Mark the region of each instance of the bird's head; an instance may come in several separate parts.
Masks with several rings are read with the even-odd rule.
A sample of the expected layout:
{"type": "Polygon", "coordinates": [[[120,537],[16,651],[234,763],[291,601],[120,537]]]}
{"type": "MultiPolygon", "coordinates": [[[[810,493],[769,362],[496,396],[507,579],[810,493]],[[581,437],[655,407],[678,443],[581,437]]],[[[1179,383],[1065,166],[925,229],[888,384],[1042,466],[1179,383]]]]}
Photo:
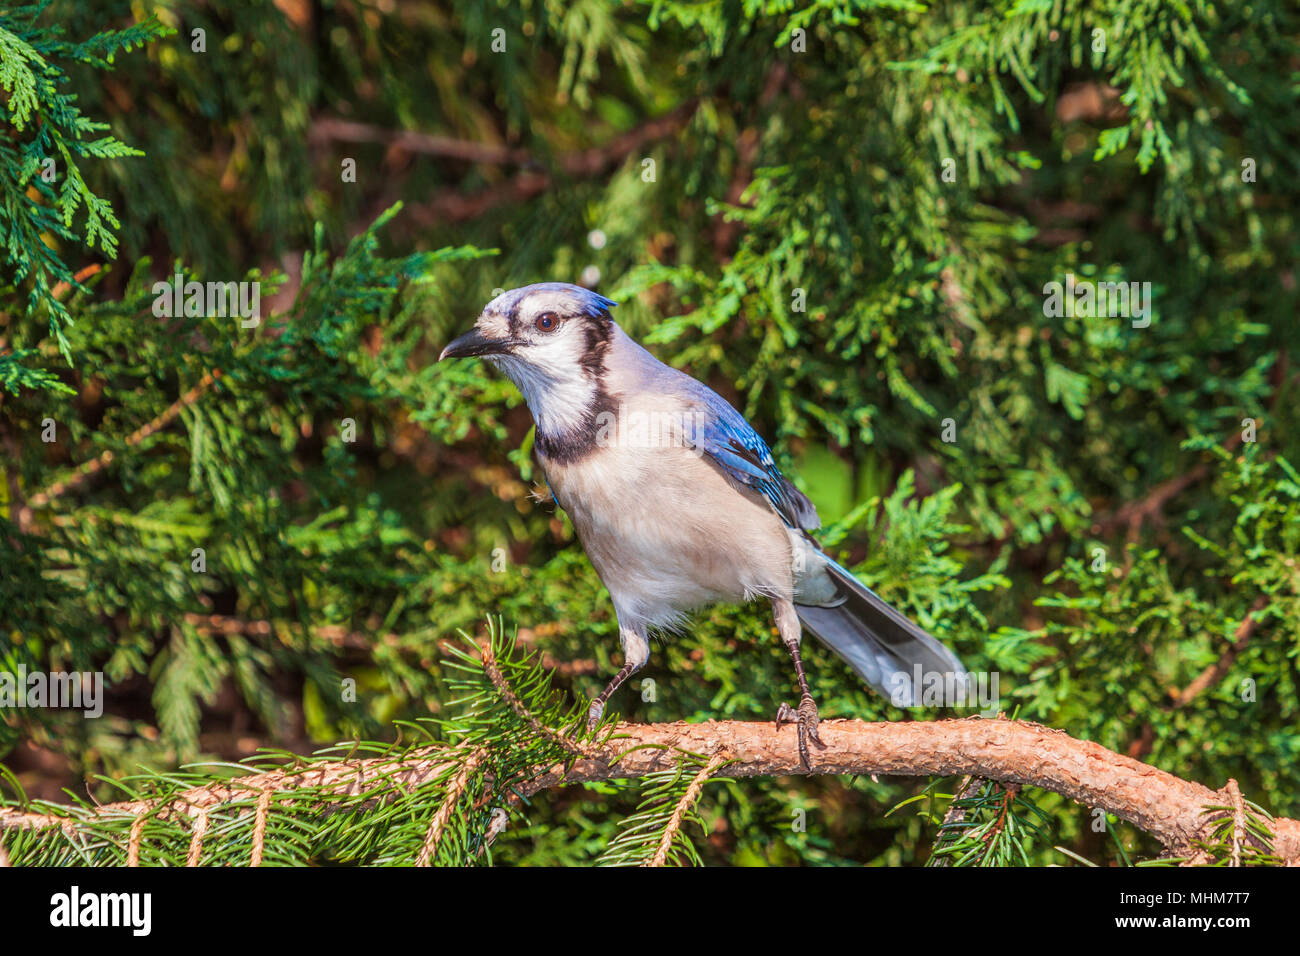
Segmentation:
{"type": "Polygon", "coordinates": [[[439,360],[460,357],[481,357],[503,371],[522,391],[540,431],[569,431],[590,415],[603,393],[604,362],[615,330],[609,311],[616,303],[588,289],[567,283],[547,282],[505,291],[486,305],[472,330],[453,341],[443,350],[439,360]]]}

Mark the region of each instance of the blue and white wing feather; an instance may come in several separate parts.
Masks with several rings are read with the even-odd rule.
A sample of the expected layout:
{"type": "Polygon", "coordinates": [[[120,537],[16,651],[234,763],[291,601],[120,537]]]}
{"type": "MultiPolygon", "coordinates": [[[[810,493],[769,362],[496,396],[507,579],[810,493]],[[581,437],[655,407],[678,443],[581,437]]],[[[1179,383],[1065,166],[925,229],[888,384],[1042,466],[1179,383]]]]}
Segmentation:
{"type": "Polygon", "coordinates": [[[814,530],[821,524],[812,502],[781,474],[767,445],[755,430],[732,406],[710,389],[692,380],[696,399],[704,407],[703,422],[696,427],[693,439],[698,447],[717,464],[735,481],[762,494],[787,526],[797,530],[814,530]]]}

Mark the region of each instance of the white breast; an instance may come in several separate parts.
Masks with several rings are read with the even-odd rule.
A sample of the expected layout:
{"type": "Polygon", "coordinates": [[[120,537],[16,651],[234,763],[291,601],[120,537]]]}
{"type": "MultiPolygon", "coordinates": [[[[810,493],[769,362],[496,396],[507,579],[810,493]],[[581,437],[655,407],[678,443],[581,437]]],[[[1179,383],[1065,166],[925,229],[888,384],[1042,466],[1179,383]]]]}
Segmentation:
{"type": "Polygon", "coordinates": [[[684,611],[721,601],[741,602],[759,595],[789,597],[792,589],[791,547],[782,523],[762,497],[733,485],[714,464],[687,447],[651,447],[614,441],[576,462],[564,465],[542,462],[555,497],[570,516],[589,557],[610,593],[621,620],[632,619],[667,628],[679,622],[684,611]]]}

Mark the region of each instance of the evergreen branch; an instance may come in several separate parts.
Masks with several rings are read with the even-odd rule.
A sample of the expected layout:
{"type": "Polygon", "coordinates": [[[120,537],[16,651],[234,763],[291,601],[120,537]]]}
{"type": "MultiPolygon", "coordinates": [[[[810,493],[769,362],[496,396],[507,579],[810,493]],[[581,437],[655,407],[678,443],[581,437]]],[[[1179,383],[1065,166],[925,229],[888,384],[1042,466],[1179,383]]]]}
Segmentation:
{"type": "MultiPolygon", "coordinates": [[[[670,770],[684,755],[727,753],[729,778],[814,774],[930,776],[971,775],[1006,786],[1037,787],[1121,817],[1157,838],[1171,854],[1202,861],[1207,846],[1219,846],[1224,827],[1233,825],[1231,789],[1217,791],[1029,721],[973,718],[933,722],[871,723],[855,720],[823,720],[820,730],[827,745],[810,770],[802,765],[793,728],[777,731],[769,723],[721,722],[617,725],[613,734],[566,767],[554,767],[511,789],[523,798],[553,787],[598,781],[636,779],[670,770]]],[[[335,761],[321,758],[299,768],[260,773],[192,788],[160,801],[136,800],[94,807],[60,808],[45,811],[0,807],[0,830],[64,828],[88,832],[108,820],[147,815],[163,820],[183,809],[187,815],[240,801],[304,788],[317,816],[320,805],[344,797],[378,798],[398,784],[405,792],[434,782],[464,765],[465,753],[435,746],[395,757],[335,761]]],[[[1269,859],[1300,864],[1300,821],[1275,817],[1266,824],[1252,817],[1233,831],[1250,833],[1261,844],[1271,839],[1269,859]]]]}
{"type": "MultiPolygon", "coordinates": [[[[1233,640],[1214,663],[1209,665],[1182,689],[1171,686],[1168,690],[1170,700],[1164,705],[1171,710],[1185,707],[1193,700],[1214,685],[1226,675],[1248,644],[1258,625],[1258,613],[1269,605],[1269,596],[1260,594],[1236,629],[1233,640]]],[[[1137,737],[1127,750],[1127,756],[1140,760],[1150,753],[1156,736],[1151,721],[1144,721],[1137,737]]]]}
{"type": "Polygon", "coordinates": [[[693,807],[700,794],[705,783],[727,759],[724,753],[719,752],[713,755],[692,780],[689,786],[675,806],[672,814],[661,836],[658,847],[652,859],[644,865],[651,867],[661,867],[667,862],[667,857],[688,810],[693,807]]]}
{"type": "Polygon", "coordinates": [[[1207,826],[1208,836],[1197,837],[1194,851],[1188,856],[1154,862],[1187,865],[1227,865],[1233,867],[1248,865],[1295,865],[1292,861],[1279,856],[1275,848],[1274,832],[1277,820],[1255,804],[1244,799],[1235,780],[1230,779],[1220,793],[1228,798],[1226,804],[1208,806],[1205,811],[1212,819],[1207,826]]]}
{"type": "MultiPolygon", "coordinates": [[[[200,634],[222,636],[241,635],[255,637],[266,637],[274,635],[282,627],[298,627],[297,622],[249,619],[228,615],[187,612],[182,619],[200,634]]],[[[397,635],[389,633],[373,637],[340,625],[322,625],[311,629],[312,636],[339,648],[355,650],[371,650],[378,642],[392,642],[397,635]]]]}
{"type": "MultiPolygon", "coordinates": [[[[479,4],[432,19],[342,5],[324,20],[302,4],[244,4],[185,24],[231,40],[199,55],[120,56],[167,33],[155,20],[107,32],[103,18],[25,0],[0,14],[0,450],[0,671],[101,672],[111,687],[105,720],[50,706],[3,715],[0,805],[61,819],[46,830],[0,830],[12,863],[263,865],[331,862],[429,864],[649,862],[680,807],[665,862],[1054,862],[1035,799],[1057,816],[1073,859],[1094,848],[1076,803],[1011,779],[894,776],[847,794],[846,813],[799,815],[829,782],[778,776],[688,790],[715,751],[648,737],[658,764],[629,784],[597,782],[527,800],[629,742],[587,733],[583,700],[606,670],[616,617],[568,522],[541,493],[520,396],[498,375],[432,360],[493,288],[579,275],[623,302],[616,317],[671,364],[709,382],[769,436],[869,585],[1003,686],[1025,717],[1210,785],[1234,777],[1261,803],[1296,817],[1300,506],[1294,374],[1294,215],[1300,190],[1295,68],[1300,7],[1271,0],[1258,5],[1048,2],[916,6],[658,3],[649,20],[603,0],[499,17],[511,47],[487,58],[479,4]],[[219,314],[143,321],[161,261],[206,277],[261,279],[266,327],[246,338],[219,314]],[[379,774],[355,794],[297,779],[195,811],[180,795],[222,779],[350,761],[359,747],[379,774]],[[438,638],[469,627],[490,607],[540,654],[526,667],[489,639],[497,673],[432,659],[438,638]],[[1049,316],[1043,282],[1069,273],[1133,284],[1132,325],[1110,308],[1049,316]],[[843,828],[896,790],[926,806],[887,848],[876,827],[843,828]],[[211,367],[223,382],[148,440],[129,441],[211,367]],[[366,202],[417,204],[396,242],[367,227],[366,202]],[[197,754],[252,756],[236,765],[164,770],[197,754]],[[422,755],[435,769],[415,785],[387,773],[422,755]],[[76,268],[117,251],[121,264],[105,283],[76,268]],[[66,794],[74,810],[25,800],[23,785],[66,794]],[[680,127],[629,145],[689,99],[680,127]],[[85,817],[112,800],[141,802],[136,815],[85,817]],[[697,845],[706,792],[721,824],[697,845]],[[479,263],[469,241],[507,253],[479,263]],[[67,487],[34,512],[27,496],[67,487]],[[263,741],[312,756],[258,752],[263,741]],[[313,754],[319,740],[358,741],[313,754]]],[[[736,646],[771,634],[766,610],[756,605],[701,614],[689,645],[664,648],[671,703],[648,676],[631,717],[764,714],[789,665],[778,645],[736,646]]],[[[1271,862],[1274,822],[1231,785],[1185,822],[1201,829],[1176,852],[1214,865],[1271,862]]],[[[881,721],[890,706],[811,647],[824,712],[881,721]]],[[[1109,816],[1105,838],[1126,866],[1131,835],[1149,858],[1160,844],[1109,816]]],[[[631,753],[602,770],[610,781],[637,770],[631,753]]]]}
{"type": "MultiPolygon", "coordinates": [[[[1138,533],[1144,524],[1160,515],[1171,500],[1212,474],[1210,462],[1200,462],[1185,471],[1153,486],[1139,498],[1124,502],[1107,513],[1095,515],[1089,525],[1090,534],[1104,536],[1123,528],[1127,529],[1127,540],[1131,543],[1137,541],[1138,533]]],[[[1058,525],[1038,543],[1044,545],[1069,539],[1070,531],[1065,525],[1058,525]]],[[[1002,547],[1013,539],[1014,529],[1009,524],[998,537],[986,543],[996,547],[1002,547]]],[[[1224,451],[1232,452],[1242,443],[1241,432],[1233,431],[1222,444],[1224,451]]]]}
{"type": "Polygon", "coordinates": [[[486,748],[481,748],[470,755],[449,786],[445,799],[431,821],[423,844],[415,862],[416,867],[428,867],[436,856],[439,843],[457,802],[464,792],[471,776],[487,755],[486,748]]]}
{"type": "Polygon", "coordinates": [[[1182,690],[1170,689],[1174,707],[1184,707],[1204,691],[1213,686],[1230,670],[1237,657],[1245,648],[1258,626],[1258,613],[1268,605],[1269,599],[1267,595],[1260,595],[1235,631],[1233,640],[1214,663],[1208,666],[1182,690]]]}
{"type": "MultiPolygon", "coordinates": [[[[1127,525],[1129,542],[1135,542],[1143,523],[1162,513],[1169,501],[1211,474],[1210,463],[1201,462],[1188,470],[1154,486],[1140,499],[1124,504],[1113,513],[1094,523],[1095,533],[1106,533],[1120,526],[1127,525]]],[[[1230,435],[1223,443],[1224,450],[1232,453],[1242,442],[1242,437],[1239,431],[1230,435]]]]}
{"type": "MultiPolygon", "coordinates": [[[[182,619],[200,634],[226,636],[237,635],[265,637],[275,634],[282,627],[298,627],[298,622],[249,619],[228,615],[187,612],[182,619]]],[[[359,651],[371,651],[380,642],[414,655],[418,650],[399,646],[400,635],[392,631],[377,636],[335,624],[326,624],[311,629],[311,635],[338,648],[359,651]]],[[[541,666],[549,672],[566,676],[597,674],[601,672],[601,664],[594,659],[560,660],[543,651],[540,660],[541,666]]],[[[526,629],[521,629],[515,640],[520,646],[531,647],[536,641],[526,629]]],[[[488,641],[479,641],[480,648],[487,646],[488,641]]]]}
{"type": "Polygon", "coordinates": [[[1035,804],[1023,797],[1021,787],[969,777],[953,798],[927,866],[997,866],[1027,863],[1024,845],[1026,838],[1038,835],[1047,816],[1035,804]]]}
{"type": "Polygon", "coordinates": [[[572,754],[587,757],[595,756],[596,750],[560,733],[540,720],[529,710],[502,673],[498,664],[495,650],[490,641],[480,645],[482,669],[493,685],[517,716],[524,720],[537,736],[553,743],[572,754]]]}
{"type": "MultiPolygon", "coordinates": [[[[48,506],[52,501],[71,491],[75,491],[110,465],[116,456],[112,449],[107,449],[95,458],[81,465],[71,477],[58,481],[30,497],[25,508],[19,513],[18,520],[20,527],[29,529],[32,519],[31,511],[48,506]]],[[[161,413],[127,437],[124,444],[125,448],[133,448],[172,423],[186,407],[190,406],[209,390],[222,373],[219,369],[213,369],[203,375],[199,382],[188,390],[161,413]]]]}
{"type": "Polygon", "coordinates": [[[272,797],[272,791],[268,789],[262,791],[257,803],[254,828],[252,836],[252,849],[250,859],[250,866],[256,867],[261,865],[264,849],[266,828],[272,797]]]}
{"type": "Polygon", "coordinates": [[[137,867],[139,863],[140,849],[142,844],[147,812],[141,811],[136,814],[129,831],[128,842],[127,867],[137,867]]]}
{"type": "MultiPolygon", "coordinates": [[[[959,830],[965,822],[971,807],[969,797],[979,792],[988,782],[978,777],[968,776],[961,781],[956,790],[940,825],[941,839],[943,832],[959,830]]],[[[935,866],[947,866],[951,862],[945,857],[935,857],[932,853],[931,864],[935,866]]]]}
{"type": "Polygon", "coordinates": [[[201,809],[196,812],[191,841],[186,860],[186,866],[191,867],[198,866],[202,850],[203,839],[208,829],[209,815],[206,810],[201,809]]]}
{"type": "Polygon", "coordinates": [[[660,852],[662,838],[666,838],[662,863],[671,855],[673,861],[699,865],[701,861],[694,847],[682,832],[681,824],[694,815],[693,783],[707,762],[692,755],[682,754],[666,769],[648,774],[638,782],[643,796],[634,813],[619,820],[617,836],[610,841],[596,862],[603,866],[650,866],[660,852]]]}
{"type": "Polygon", "coordinates": [[[1229,797],[1233,810],[1232,822],[1233,822],[1232,838],[1231,865],[1235,867],[1241,867],[1243,834],[1246,830],[1246,812],[1243,797],[1235,780],[1229,780],[1224,789],[1229,797]]]}
{"type": "Polygon", "coordinates": [[[53,298],[60,300],[72,289],[74,283],[79,287],[88,279],[99,273],[102,268],[101,264],[93,263],[77,271],[73,277],[73,284],[63,280],[55,283],[50,292],[53,298]]]}
{"type": "MultiPolygon", "coordinates": [[[[144,155],[111,136],[92,138],[87,134],[104,131],[110,125],[82,115],[76,94],[64,88],[69,79],[65,67],[73,61],[108,70],[115,52],[128,50],[176,32],[153,17],[125,29],[101,31],[82,43],[63,41],[60,27],[36,27],[34,20],[45,10],[45,4],[0,11],[0,248],[14,278],[29,285],[25,312],[30,318],[44,305],[50,330],[65,358],[72,359],[66,332],[73,319],[55,292],[61,288],[80,284],[63,258],[61,244],[46,237],[66,239],[115,259],[120,225],[111,203],[88,186],[77,160],[86,157],[109,159],[144,155]],[[62,160],[57,168],[58,188],[45,178],[45,163],[62,160]],[[82,209],[86,217],[83,236],[71,227],[82,209]]],[[[13,360],[0,362],[5,388],[36,387],[59,391],[56,378],[26,370],[13,360]]]]}
{"type": "Polygon", "coordinates": [[[300,768],[259,773],[190,788],[161,799],[139,799],[103,804],[91,809],[67,807],[69,814],[59,813],[20,812],[11,807],[0,807],[0,829],[43,829],[118,817],[133,817],[129,854],[138,857],[139,841],[147,818],[152,816],[162,820],[246,801],[259,801],[264,793],[287,793],[309,788],[334,796],[364,795],[396,785],[412,787],[431,782],[455,764],[454,760],[436,758],[437,748],[431,748],[399,761],[389,758],[314,762],[300,768]]]}

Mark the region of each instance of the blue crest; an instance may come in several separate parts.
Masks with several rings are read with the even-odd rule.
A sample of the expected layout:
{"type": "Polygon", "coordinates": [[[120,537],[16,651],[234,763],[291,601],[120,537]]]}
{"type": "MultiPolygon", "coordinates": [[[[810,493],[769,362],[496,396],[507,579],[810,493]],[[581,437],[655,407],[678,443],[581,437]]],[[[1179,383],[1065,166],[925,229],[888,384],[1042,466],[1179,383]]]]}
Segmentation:
{"type": "Polygon", "coordinates": [[[572,312],[594,318],[599,318],[618,304],[614,301],[582,286],[560,282],[543,282],[525,286],[504,292],[489,303],[485,310],[503,314],[511,314],[525,297],[535,292],[564,292],[572,301],[572,312]]]}

